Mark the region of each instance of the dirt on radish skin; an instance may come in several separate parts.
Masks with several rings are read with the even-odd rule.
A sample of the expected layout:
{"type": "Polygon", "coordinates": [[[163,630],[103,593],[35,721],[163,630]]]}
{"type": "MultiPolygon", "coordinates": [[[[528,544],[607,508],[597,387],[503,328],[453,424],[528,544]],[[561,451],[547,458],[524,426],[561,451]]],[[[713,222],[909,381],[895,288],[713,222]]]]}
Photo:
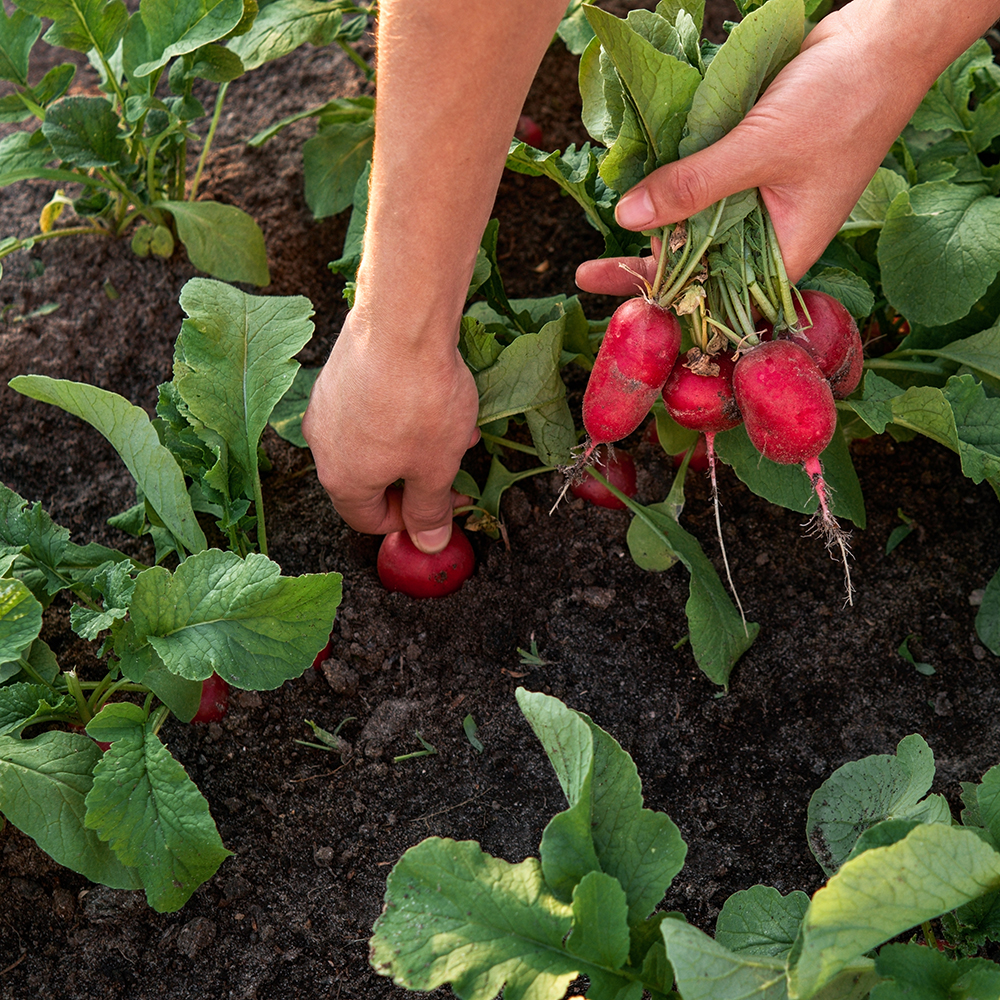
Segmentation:
{"type": "Polygon", "coordinates": [[[589,456],[597,446],[622,440],[638,428],[658,397],[676,361],[681,339],[681,326],[674,313],[643,297],[636,297],[625,302],[617,308],[610,321],[589,378],[583,401],[583,423],[590,439],[584,456],[589,456]]]}

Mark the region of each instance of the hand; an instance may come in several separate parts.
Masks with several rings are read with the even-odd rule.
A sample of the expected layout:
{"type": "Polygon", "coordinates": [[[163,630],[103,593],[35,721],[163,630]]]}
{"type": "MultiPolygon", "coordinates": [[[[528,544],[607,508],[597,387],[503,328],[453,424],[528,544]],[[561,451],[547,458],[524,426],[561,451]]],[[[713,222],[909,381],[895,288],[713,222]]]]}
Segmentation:
{"type": "MultiPolygon", "coordinates": [[[[876,3],[855,2],[823,19],[806,37],[801,52],[779,74],[736,128],[711,146],[653,172],[622,198],[616,210],[619,223],[628,229],[649,230],[686,219],[722,198],[756,186],[773,221],[790,281],[797,281],[831,241],[943,65],[928,64],[922,48],[887,42],[876,3]]],[[[582,263],[576,281],[583,290],[616,295],[634,295],[642,284],[621,267],[619,258],[582,263]]],[[[650,258],[639,265],[629,260],[629,266],[652,278],[650,258]]],[[[939,62],[952,53],[935,54],[939,62]]]]}
{"type": "Polygon", "coordinates": [[[465,501],[450,489],[465,451],[477,442],[478,395],[474,379],[455,346],[410,357],[405,350],[386,351],[382,346],[393,338],[372,338],[355,312],[347,320],[329,359],[316,381],[301,428],[314,456],[318,476],[343,519],[358,531],[381,534],[406,529],[419,549],[429,553],[442,550],[450,539],[454,506],[465,501]],[[388,488],[402,478],[403,491],[388,488]]]}

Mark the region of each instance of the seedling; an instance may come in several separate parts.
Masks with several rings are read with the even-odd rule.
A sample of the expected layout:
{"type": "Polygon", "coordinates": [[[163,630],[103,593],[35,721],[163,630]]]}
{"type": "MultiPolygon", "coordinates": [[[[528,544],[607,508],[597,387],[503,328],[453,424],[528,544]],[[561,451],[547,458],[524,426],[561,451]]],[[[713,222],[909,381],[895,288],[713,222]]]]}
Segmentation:
{"type": "Polygon", "coordinates": [[[355,717],[347,717],[339,723],[331,733],[308,718],[303,720],[320,742],[318,743],[300,740],[294,740],[298,744],[323,751],[330,752],[335,752],[343,755],[350,752],[350,745],[339,734],[342,728],[349,722],[356,721],[355,717]]]}
{"type": "Polygon", "coordinates": [[[548,661],[542,658],[539,652],[537,643],[533,632],[530,639],[530,649],[527,651],[518,646],[517,651],[521,658],[519,662],[523,665],[535,667],[543,667],[549,665],[551,661],[548,661]]]}
{"type": "Polygon", "coordinates": [[[477,752],[482,753],[485,749],[483,743],[478,737],[478,728],[472,714],[467,714],[463,720],[463,730],[469,742],[477,752]]]}
{"type": "Polygon", "coordinates": [[[908,647],[908,643],[912,640],[919,641],[920,637],[914,634],[910,634],[904,638],[897,651],[898,655],[907,662],[912,665],[917,672],[926,676],[930,676],[936,674],[936,669],[932,664],[924,662],[917,662],[908,647]]]}
{"type": "Polygon", "coordinates": [[[424,749],[406,754],[395,756],[393,762],[402,762],[408,760],[415,759],[437,754],[438,752],[436,748],[423,738],[419,732],[416,730],[414,734],[424,749]]]}

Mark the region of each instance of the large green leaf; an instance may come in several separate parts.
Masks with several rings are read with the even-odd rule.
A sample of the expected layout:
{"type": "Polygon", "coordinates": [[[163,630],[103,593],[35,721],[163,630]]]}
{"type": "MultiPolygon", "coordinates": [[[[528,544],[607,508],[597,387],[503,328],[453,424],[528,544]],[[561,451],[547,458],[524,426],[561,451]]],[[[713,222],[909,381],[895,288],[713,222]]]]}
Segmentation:
{"type": "Polygon", "coordinates": [[[169,671],[191,680],[203,680],[215,672],[237,688],[271,691],[287,680],[301,675],[327,641],[341,593],[340,575],[335,573],[283,577],[277,564],[255,552],[242,559],[234,553],[210,549],[187,558],[172,574],[163,567],[153,567],[138,574],[132,600],[129,641],[134,650],[149,642],[169,671]]]}
{"type": "Polygon", "coordinates": [[[167,64],[172,58],[192,52],[209,43],[218,41],[226,36],[238,25],[244,14],[244,0],[142,0],[140,13],[148,38],[149,51],[156,54],[146,62],[136,67],[135,74],[140,77],[149,75],[167,64]]]}
{"type": "Polygon", "coordinates": [[[192,265],[222,281],[244,282],[265,287],[270,281],[265,243],[262,232],[252,217],[234,206],[208,201],[187,202],[159,201],[156,206],[170,213],[176,224],[179,238],[184,245],[192,265]]]}
{"type": "MultiPolygon", "coordinates": [[[[782,465],[763,457],[751,443],[743,424],[716,436],[715,447],[719,458],[732,467],[737,476],[755,493],[773,503],[801,513],[815,513],[819,502],[809,477],[799,465],[782,465]]],[[[838,430],[820,457],[833,516],[849,518],[862,528],[866,525],[864,502],[859,481],[851,459],[845,436],[838,430]]]]}
{"type": "Polygon", "coordinates": [[[614,878],[624,890],[630,925],[646,918],[658,904],[685,860],[686,847],[675,824],[664,814],[644,808],[640,780],[633,761],[617,742],[585,716],[571,711],[554,697],[518,689],[516,700],[549,756],[569,804],[569,809],[555,816],[546,829],[541,846],[542,866],[546,881],[556,896],[567,902],[585,874],[597,870],[614,878]]]}
{"type": "Polygon", "coordinates": [[[258,443],[274,408],[292,384],[299,366],[292,358],[309,340],[313,330],[311,302],[302,296],[252,296],[220,282],[196,278],[184,284],[179,301],[187,316],[176,342],[173,383],[192,416],[225,439],[230,458],[252,477],[256,476],[258,443]]]}
{"type": "Polygon", "coordinates": [[[758,885],[735,893],[726,900],[716,922],[716,941],[734,953],[766,956],[784,960],[790,952],[809,902],[808,894],[796,890],[783,897],[774,887],[758,885]]]}
{"type": "Polygon", "coordinates": [[[247,70],[254,69],[266,62],[282,57],[306,42],[319,46],[330,45],[340,33],[343,25],[345,3],[332,0],[276,0],[261,9],[250,31],[232,40],[228,47],[239,56],[247,70]]]}
{"type": "Polygon", "coordinates": [[[270,425],[280,437],[298,447],[303,448],[309,447],[301,432],[302,419],[308,405],[313,386],[322,368],[312,368],[300,367],[296,373],[293,382],[273,408],[269,421],[270,425]]]}
{"type": "Polygon", "coordinates": [[[205,548],[207,544],[192,507],[180,468],[170,451],[161,444],[147,414],[117,394],[94,386],[36,375],[16,376],[9,384],[12,388],[32,398],[58,406],[91,424],[113,445],[150,504],[170,531],[189,551],[196,552],[205,548]]]}
{"type": "Polygon", "coordinates": [[[11,81],[22,87],[27,87],[29,57],[31,49],[41,32],[42,25],[40,19],[22,10],[15,10],[9,17],[4,9],[0,7],[0,79],[11,81]]]}
{"type": "Polygon", "coordinates": [[[42,606],[31,594],[29,590],[21,581],[7,578],[0,578],[0,665],[19,659],[40,633],[42,621],[42,606]]]}
{"type": "Polygon", "coordinates": [[[121,160],[125,149],[123,138],[118,130],[118,118],[107,99],[94,97],[66,97],[48,109],[42,131],[52,148],[53,153],[61,160],[82,169],[117,166],[121,160]]]}
{"type": "Polygon", "coordinates": [[[1000,856],[973,831],[940,823],[921,823],[901,840],[889,846],[874,848],[846,862],[824,887],[815,893],[803,921],[797,957],[789,970],[789,996],[796,1000],[814,997],[825,984],[872,949],[911,928],[1000,887],[1000,856]]]}
{"type": "Polygon", "coordinates": [[[143,709],[130,703],[107,704],[86,728],[91,738],[112,744],[94,769],[93,785],[86,797],[85,825],[110,846],[122,863],[136,871],[151,907],[160,912],[172,912],[182,907],[195,889],[214,874],[223,860],[232,853],[223,846],[206,801],[183,768],[161,743],[143,709]]]}
{"type": "Polygon", "coordinates": [[[643,568],[658,570],[671,566],[673,558],[682,561],[690,574],[689,597],[685,607],[693,655],[700,669],[716,684],[727,686],[729,676],[736,662],[751,645],[759,632],[759,623],[745,622],[724,587],[713,565],[702,549],[697,539],[682,528],[674,517],[674,507],[669,502],[642,507],[643,515],[634,517],[629,529],[628,542],[633,559],[643,568]]]}
{"type": "Polygon", "coordinates": [[[850,855],[859,836],[870,827],[887,819],[906,819],[932,823],[951,823],[951,815],[946,799],[940,795],[925,796],[931,786],[935,772],[933,752],[921,736],[913,734],[900,741],[895,755],[873,755],[841,765],[813,794],[808,807],[807,836],[813,854],[828,876],[836,871],[850,855]]]}
{"type": "Polygon", "coordinates": [[[368,121],[339,123],[326,126],[315,136],[306,141],[302,148],[306,201],[315,219],[325,218],[339,213],[352,204],[356,184],[372,159],[374,119],[368,121]]]}
{"type": "Polygon", "coordinates": [[[687,132],[680,145],[680,154],[685,156],[708,146],[733,129],[743,118],[770,81],[785,64],[798,53],[804,30],[803,0],[769,0],[766,4],[749,14],[736,26],[710,63],[703,80],[694,96],[691,111],[687,118],[687,132]]]}
{"type": "Polygon", "coordinates": [[[90,737],[62,732],[48,732],[26,741],[10,736],[0,736],[0,812],[58,863],[94,881],[116,888],[134,889],[142,886],[136,873],[122,865],[107,845],[101,842],[95,833],[84,826],[85,797],[92,787],[94,768],[102,753],[90,737]]]}
{"type": "Polygon", "coordinates": [[[129,15],[125,5],[121,0],[17,0],[17,7],[39,17],[51,19],[53,23],[45,34],[45,41],[54,46],[60,46],[84,53],[96,48],[104,58],[110,58],[125,32],[128,22],[129,15]]]}
{"type": "Polygon", "coordinates": [[[26,728],[43,720],[48,723],[59,717],[66,719],[79,718],[75,699],[68,694],[58,695],[48,685],[20,681],[0,686],[0,736],[19,736],[26,728]]]}
{"type": "Polygon", "coordinates": [[[931,181],[898,193],[889,207],[878,244],[878,257],[885,294],[890,304],[912,322],[933,326],[944,325],[965,315],[988,288],[1000,269],[1000,202],[984,184],[954,184],[948,181],[931,181]]]}
{"type": "Polygon", "coordinates": [[[994,962],[981,958],[955,959],[935,949],[914,944],[892,944],[881,949],[875,961],[875,972],[886,981],[877,985],[871,994],[871,1000],[976,1000],[980,998],[1000,996],[1000,968],[994,962]]]}
{"type": "Polygon", "coordinates": [[[661,51],[630,27],[629,23],[597,7],[589,6],[586,10],[590,23],[612,61],[642,123],[643,130],[652,149],[656,167],[677,159],[679,141],[695,94],[702,82],[701,74],[695,67],[669,53],[661,51]]]}
{"type": "Polygon", "coordinates": [[[538,861],[532,858],[515,865],[485,854],[475,842],[430,838],[405,852],[387,881],[386,908],[375,923],[370,955],[375,970],[409,989],[429,991],[447,982],[460,1000],[493,1000],[503,988],[505,1000],[545,1000],[562,995],[585,962],[564,950],[563,941],[572,928],[572,906],[560,902],[546,888],[538,861]]]}
{"type": "MultiPolygon", "coordinates": [[[[18,131],[0,139],[0,188],[20,180],[38,176],[45,172],[47,164],[56,157],[40,129],[34,133],[18,131]]],[[[67,170],[65,179],[72,181],[80,179],[67,170]]]]}
{"type": "Polygon", "coordinates": [[[974,73],[993,64],[993,54],[986,39],[980,39],[947,67],[924,97],[911,119],[912,128],[923,131],[968,131],[971,125],[969,102],[974,86],[974,73]]]}

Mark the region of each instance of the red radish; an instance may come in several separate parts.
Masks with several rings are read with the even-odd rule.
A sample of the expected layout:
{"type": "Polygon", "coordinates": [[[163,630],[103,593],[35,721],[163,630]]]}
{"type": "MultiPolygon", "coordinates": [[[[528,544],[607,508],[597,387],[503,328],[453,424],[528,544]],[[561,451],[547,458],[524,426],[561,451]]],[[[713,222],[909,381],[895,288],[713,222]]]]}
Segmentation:
{"type": "MultiPolygon", "coordinates": [[[[612,453],[606,446],[602,446],[594,451],[596,469],[615,487],[630,498],[635,495],[637,486],[637,472],[634,460],[627,452],[616,450],[612,453]]],[[[570,489],[574,496],[582,498],[598,506],[613,509],[626,509],[626,504],[588,473],[581,480],[571,483],[570,489]]]]}
{"type": "Polygon", "coordinates": [[[228,712],[229,692],[229,684],[217,674],[213,673],[210,677],[203,681],[200,704],[197,712],[192,719],[192,723],[207,723],[220,721],[228,712]]]}
{"type": "Polygon", "coordinates": [[[801,346],[808,352],[829,382],[835,398],[845,398],[856,388],[861,378],[863,361],[863,348],[858,327],[850,313],[838,300],[821,291],[808,289],[801,292],[802,302],[795,303],[800,329],[785,329],[778,332],[777,338],[789,340],[801,346]]]}
{"type": "Polygon", "coordinates": [[[418,549],[405,531],[387,534],[380,547],[377,559],[377,572],[382,583],[389,591],[398,591],[414,598],[442,597],[457,591],[474,570],[475,559],[472,547],[466,534],[456,525],[453,529],[450,541],[443,551],[435,554],[425,554],[418,549]]]}
{"type": "Polygon", "coordinates": [[[849,567],[848,537],[832,514],[819,456],[831,441],[836,430],[837,414],[832,391],[821,371],[803,347],[792,341],[779,339],[762,344],[741,357],[735,367],[733,383],[748,435],[755,448],[764,456],[780,464],[803,464],[819,501],[819,506],[813,528],[824,537],[827,548],[838,547],[844,565],[848,604],[854,602],[849,567]]]}
{"type": "MultiPolygon", "coordinates": [[[[92,737],[91,738],[95,744],[101,749],[102,753],[107,751],[112,744],[109,742],[97,740],[92,737]]],[[[90,735],[87,734],[84,726],[74,723],[69,723],[72,730],[80,732],[85,735],[90,735]]]]}
{"type": "Polygon", "coordinates": [[[789,340],[775,340],[764,343],[742,355],[735,366],[733,381],[736,400],[743,415],[748,435],[757,450],[766,457],[780,464],[799,464],[820,454],[831,441],[836,428],[837,414],[831,389],[821,371],[804,348],[789,340]]]}
{"type": "Polygon", "coordinates": [[[583,422],[590,439],[583,456],[588,457],[597,445],[618,441],[632,433],[649,413],[675,363],[681,339],[680,323],[674,313],[643,297],[637,297],[626,301],[617,308],[610,321],[588,382],[583,401],[583,422]]]}
{"type": "Polygon", "coordinates": [[[312,666],[316,670],[321,670],[323,662],[324,662],[331,657],[333,641],[331,636],[331,638],[326,645],[315,657],[312,666]]]}
{"type": "Polygon", "coordinates": [[[514,135],[517,140],[525,143],[536,148],[540,148],[543,141],[543,134],[541,128],[531,117],[522,114],[518,119],[514,135]]]}
{"type": "Polygon", "coordinates": [[[742,421],[732,385],[732,377],[735,364],[730,354],[704,355],[695,348],[688,355],[697,354],[689,363],[675,365],[663,388],[663,400],[669,413],[677,423],[686,428],[712,434],[733,428],[742,421]]]}

